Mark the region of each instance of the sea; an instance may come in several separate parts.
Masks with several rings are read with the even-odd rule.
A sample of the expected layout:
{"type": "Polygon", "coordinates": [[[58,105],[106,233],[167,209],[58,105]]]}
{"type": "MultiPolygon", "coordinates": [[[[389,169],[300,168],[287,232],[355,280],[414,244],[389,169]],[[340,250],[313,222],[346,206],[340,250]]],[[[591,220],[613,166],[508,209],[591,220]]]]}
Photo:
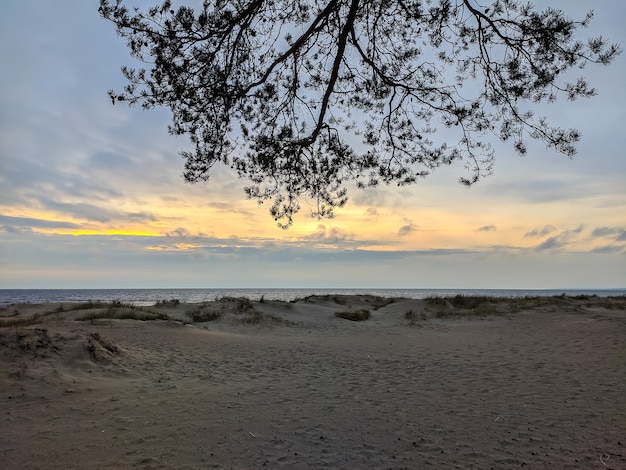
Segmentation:
{"type": "Polygon", "coordinates": [[[245,297],[251,300],[270,300],[291,301],[314,295],[371,295],[383,297],[395,297],[419,299],[430,297],[449,297],[457,295],[472,296],[487,296],[517,298],[529,296],[556,296],[560,295],[575,296],[582,295],[604,297],[626,295],[626,289],[480,289],[399,289],[377,288],[244,288],[160,288],[156,289],[0,289],[0,307],[14,304],[31,303],[77,302],[98,301],[106,302],[119,301],[140,306],[154,305],[157,301],[178,300],[184,303],[197,303],[219,299],[223,297],[245,297]]]}

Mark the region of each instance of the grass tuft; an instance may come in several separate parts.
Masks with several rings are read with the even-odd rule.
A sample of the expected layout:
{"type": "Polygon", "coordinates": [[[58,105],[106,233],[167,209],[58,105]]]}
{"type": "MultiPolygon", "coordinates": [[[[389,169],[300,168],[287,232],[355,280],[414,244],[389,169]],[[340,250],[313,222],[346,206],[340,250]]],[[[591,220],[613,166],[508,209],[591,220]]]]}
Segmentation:
{"type": "Polygon", "coordinates": [[[377,310],[391,304],[396,302],[398,300],[397,299],[389,297],[375,297],[371,302],[371,304],[374,310],[377,310]]]}
{"type": "Polygon", "coordinates": [[[175,298],[168,300],[158,300],[155,304],[154,306],[171,307],[175,307],[179,305],[180,304],[180,300],[175,298]]]}
{"type": "Polygon", "coordinates": [[[141,309],[122,309],[113,307],[109,307],[103,311],[88,313],[76,319],[80,321],[87,321],[99,319],[120,319],[124,320],[126,319],[143,321],[162,320],[169,320],[169,317],[165,314],[161,312],[157,312],[141,309]]]}
{"type": "Polygon", "coordinates": [[[250,299],[246,297],[241,297],[237,299],[237,310],[241,312],[242,311],[252,310],[255,308],[254,307],[250,299]]]}
{"type": "Polygon", "coordinates": [[[274,314],[270,314],[264,313],[257,311],[247,313],[241,320],[242,323],[249,324],[256,324],[254,325],[265,323],[285,324],[288,325],[293,323],[286,320],[281,317],[274,314]]]}
{"type": "Polygon", "coordinates": [[[498,305],[504,302],[510,302],[510,299],[482,296],[465,296],[460,294],[452,297],[429,297],[425,299],[427,311],[437,318],[441,318],[455,316],[484,316],[502,313],[498,308],[498,305]]]}
{"type": "Polygon", "coordinates": [[[339,318],[346,319],[352,321],[362,321],[366,320],[370,318],[370,311],[365,309],[360,310],[352,311],[341,311],[335,312],[335,316],[339,318]]]}
{"type": "Polygon", "coordinates": [[[43,322],[44,318],[55,313],[57,313],[53,311],[48,312],[38,313],[28,317],[12,318],[2,319],[0,322],[0,327],[6,327],[27,326],[39,324],[43,322]]]}
{"type": "Polygon", "coordinates": [[[199,307],[186,311],[186,315],[194,322],[205,322],[218,320],[222,316],[222,312],[214,310],[208,310],[204,304],[199,307]]]}

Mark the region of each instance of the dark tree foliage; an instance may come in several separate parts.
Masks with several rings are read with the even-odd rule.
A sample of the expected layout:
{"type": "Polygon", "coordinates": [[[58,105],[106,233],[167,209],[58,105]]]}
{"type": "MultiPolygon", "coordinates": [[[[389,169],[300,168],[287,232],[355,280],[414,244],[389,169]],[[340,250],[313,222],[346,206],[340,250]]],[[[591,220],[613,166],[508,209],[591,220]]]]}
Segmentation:
{"type": "Polygon", "coordinates": [[[533,5],[514,0],[402,0],[210,0],[192,7],[174,7],[169,0],[145,11],[124,6],[121,0],[100,0],[100,16],[115,23],[118,34],[126,40],[133,57],[147,64],[145,69],[122,68],[128,83],[123,93],[109,92],[111,99],[149,107],[168,106],[173,114],[170,133],[188,135],[195,149],[183,152],[187,182],[206,181],[215,162],[225,163],[251,182],[245,193],[260,202],[272,198],[271,215],[283,226],[289,225],[303,198],[310,198],[314,217],[332,217],[334,208],[347,203],[345,184],[352,181],[359,187],[371,187],[382,183],[411,184],[441,165],[464,160],[469,176],[460,180],[468,186],[492,171],[493,151],[488,142],[490,134],[512,143],[518,154],[525,154],[527,137],[537,139],[571,157],[580,132],[552,126],[523,106],[554,101],[560,94],[571,100],[596,93],[582,77],[570,83],[563,78],[568,70],[592,63],[609,64],[621,50],[600,37],[583,42],[575,36],[592,18],[592,13],[576,22],[557,9],[537,10],[533,5]],[[448,143],[434,142],[438,125],[448,143]]]}

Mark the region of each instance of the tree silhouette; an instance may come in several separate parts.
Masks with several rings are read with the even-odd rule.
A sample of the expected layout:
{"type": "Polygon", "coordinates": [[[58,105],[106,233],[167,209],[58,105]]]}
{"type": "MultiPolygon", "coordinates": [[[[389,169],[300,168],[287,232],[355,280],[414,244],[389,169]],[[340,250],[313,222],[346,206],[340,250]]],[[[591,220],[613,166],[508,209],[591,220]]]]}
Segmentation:
{"type": "Polygon", "coordinates": [[[110,99],[149,107],[166,106],[173,112],[170,134],[187,134],[195,148],[181,153],[186,160],[184,176],[188,182],[207,180],[215,162],[222,162],[250,181],[246,196],[262,201],[274,199],[270,212],[281,227],[290,225],[303,197],[312,198],[315,217],[333,217],[333,209],[347,203],[346,183],[352,181],[359,187],[371,187],[382,183],[411,184],[441,165],[463,160],[469,173],[459,181],[469,186],[491,172],[494,153],[488,142],[490,135],[512,143],[518,154],[525,154],[528,136],[572,157],[581,134],[576,130],[555,127],[523,106],[554,101],[560,94],[571,100],[596,93],[582,77],[568,83],[565,72],[590,63],[609,64],[621,50],[600,37],[582,41],[575,36],[592,19],[592,11],[581,21],[574,21],[557,9],[536,10],[534,6],[514,0],[493,0],[487,7],[476,0],[206,0],[196,10],[184,5],[174,9],[170,0],[145,11],[124,6],[121,0],[101,0],[99,14],[115,24],[118,34],[126,40],[132,56],[148,65],[146,69],[121,68],[128,82],[121,94],[109,90],[110,99]],[[444,131],[446,143],[434,142],[438,131],[444,131]]]}

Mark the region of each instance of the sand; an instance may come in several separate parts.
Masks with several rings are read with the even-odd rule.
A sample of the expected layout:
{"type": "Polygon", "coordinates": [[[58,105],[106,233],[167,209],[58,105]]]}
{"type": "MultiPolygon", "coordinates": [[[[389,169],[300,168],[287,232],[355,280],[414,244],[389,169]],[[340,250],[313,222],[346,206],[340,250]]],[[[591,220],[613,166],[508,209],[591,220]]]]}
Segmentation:
{"type": "Polygon", "coordinates": [[[0,467],[5,469],[132,468],[194,469],[199,468],[478,468],[561,468],[584,469],[626,469],[626,299],[562,299],[532,303],[513,302],[467,310],[428,306],[425,301],[396,299],[390,303],[369,296],[314,297],[296,302],[250,302],[245,299],[225,299],[205,305],[185,305],[171,302],[141,309],[122,305],[13,305],[0,310],[0,421],[0,467]],[[337,318],[334,312],[368,310],[371,317],[363,322],[337,318]],[[166,319],[145,321],[98,317],[157,315],[166,319]],[[214,321],[189,323],[191,313],[219,316],[214,321]],[[78,320],[89,313],[93,319],[78,320]]]}

